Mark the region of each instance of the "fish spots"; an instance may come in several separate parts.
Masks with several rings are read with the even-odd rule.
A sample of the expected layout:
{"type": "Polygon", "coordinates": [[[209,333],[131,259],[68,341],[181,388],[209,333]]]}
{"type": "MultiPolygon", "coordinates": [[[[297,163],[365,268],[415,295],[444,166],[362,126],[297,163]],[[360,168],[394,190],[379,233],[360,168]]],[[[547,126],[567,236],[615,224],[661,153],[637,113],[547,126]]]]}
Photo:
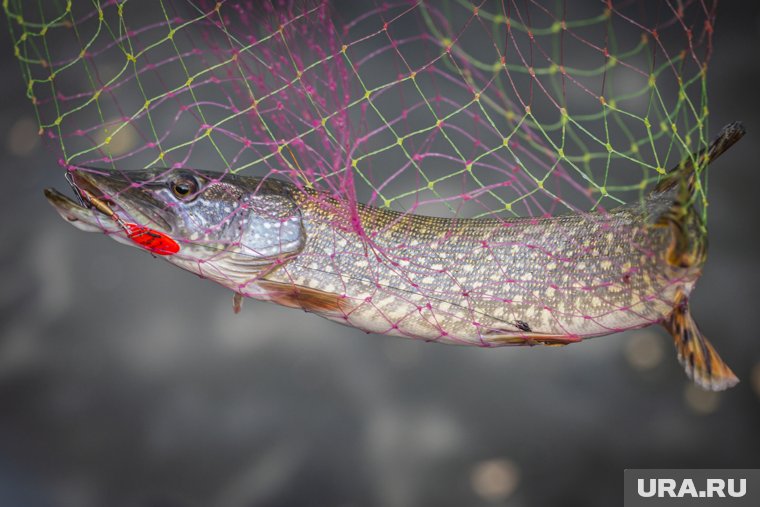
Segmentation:
{"type": "Polygon", "coordinates": [[[530,334],[538,344],[543,336],[585,336],[655,321],[670,308],[662,285],[673,280],[659,273],[656,259],[639,259],[647,251],[661,251],[657,236],[643,238],[634,246],[627,223],[603,227],[593,221],[567,218],[561,223],[538,221],[530,228],[518,221],[505,228],[503,222],[454,222],[391,213],[379,214],[368,208],[358,209],[364,231],[336,227],[337,218],[331,215],[317,216],[313,208],[301,202],[306,244],[295,260],[271,276],[287,281],[321,279],[316,289],[340,290],[359,303],[352,311],[350,323],[364,330],[475,345],[482,344],[488,329],[500,329],[505,337],[530,334]],[[644,300],[642,294],[649,291],[659,297],[654,301],[644,300]],[[643,272],[651,276],[652,287],[645,287],[643,272]],[[319,270],[306,270],[312,262],[319,270]],[[371,302],[363,300],[371,295],[371,302]]]}

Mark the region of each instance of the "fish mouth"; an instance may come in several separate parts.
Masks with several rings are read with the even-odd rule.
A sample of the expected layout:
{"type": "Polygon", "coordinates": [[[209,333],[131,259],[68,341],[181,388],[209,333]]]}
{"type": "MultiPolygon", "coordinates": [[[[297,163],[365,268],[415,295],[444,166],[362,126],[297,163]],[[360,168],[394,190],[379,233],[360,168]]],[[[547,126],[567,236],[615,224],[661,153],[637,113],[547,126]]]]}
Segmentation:
{"type": "Polygon", "coordinates": [[[45,197],[63,218],[82,230],[111,232],[121,230],[125,221],[141,224],[150,223],[169,232],[172,228],[162,212],[161,205],[147,193],[135,188],[131,179],[118,171],[98,172],[77,169],[69,172],[67,176],[79,203],[51,187],[44,190],[45,197]]]}
{"type": "Polygon", "coordinates": [[[56,210],[62,218],[79,229],[88,232],[105,232],[109,233],[118,232],[118,228],[116,222],[105,216],[107,215],[98,212],[93,208],[83,206],[57,190],[52,188],[45,188],[44,194],[48,201],[56,210]]]}
{"type": "MultiPolygon", "coordinates": [[[[44,191],[44,195],[55,208],[60,211],[89,211],[91,210],[75,202],[70,198],[54,188],[46,188],[44,191]]],[[[72,214],[72,215],[63,217],[70,221],[74,221],[78,218],[72,214]]]]}
{"type": "Polygon", "coordinates": [[[73,171],[70,173],[74,189],[81,197],[84,203],[106,214],[103,210],[98,208],[97,202],[99,201],[109,207],[114,208],[118,207],[117,204],[109,194],[100,186],[97,183],[96,177],[87,172],[81,171],[73,171]]]}
{"type": "Polygon", "coordinates": [[[81,171],[72,171],[67,174],[67,179],[71,184],[77,198],[78,202],[74,200],[53,188],[46,188],[43,193],[49,202],[64,219],[81,229],[88,231],[107,231],[111,229],[115,229],[118,224],[116,218],[122,210],[112,198],[98,186],[94,178],[81,171]]]}

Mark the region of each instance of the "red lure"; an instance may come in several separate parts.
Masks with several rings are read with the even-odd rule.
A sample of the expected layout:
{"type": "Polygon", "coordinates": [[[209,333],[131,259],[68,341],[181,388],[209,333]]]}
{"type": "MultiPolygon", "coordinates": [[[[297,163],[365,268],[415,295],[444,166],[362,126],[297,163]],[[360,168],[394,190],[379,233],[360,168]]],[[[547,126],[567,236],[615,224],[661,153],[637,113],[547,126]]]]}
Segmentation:
{"type": "Polygon", "coordinates": [[[177,253],[180,249],[179,244],[170,237],[158,231],[137,224],[124,222],[122,225],[127,235],[131,240],[145,249],[157,255],[172,255],[177,253]]]}
{"type": "Polygon", "coordinates": [[[75,189],[82,197],[96,208],[111,218],[122,227],[129,238],[138,245],[154,254],[166,256],[176,254],[180,249],[179,244],[169,236],[153,229],[137,224],[124,222],[105,202],[95,197],[85,189],[81,189],[72,184],[75,189]]]}

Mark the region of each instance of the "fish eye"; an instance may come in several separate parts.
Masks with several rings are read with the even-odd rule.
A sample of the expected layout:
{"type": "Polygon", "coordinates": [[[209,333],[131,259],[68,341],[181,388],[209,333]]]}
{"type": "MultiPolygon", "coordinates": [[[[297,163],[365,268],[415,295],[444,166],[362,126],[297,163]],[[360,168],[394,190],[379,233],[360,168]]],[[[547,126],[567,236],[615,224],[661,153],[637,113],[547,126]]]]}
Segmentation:
{"type": "Polygon", "coordinates": [[[180,177],[170,182],[172,193],[179,199],[186,200],[194,195],[198,189],[198,184],[193,178],[187,177],[180,177]]]}

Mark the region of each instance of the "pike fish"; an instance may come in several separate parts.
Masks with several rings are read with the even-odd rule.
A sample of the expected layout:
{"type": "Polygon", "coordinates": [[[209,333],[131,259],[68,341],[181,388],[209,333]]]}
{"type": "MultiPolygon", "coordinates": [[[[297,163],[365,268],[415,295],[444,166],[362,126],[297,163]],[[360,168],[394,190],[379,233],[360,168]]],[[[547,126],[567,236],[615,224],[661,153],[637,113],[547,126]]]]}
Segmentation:
{"type": "Polygon", "coordinates": [[[233,306],[237,312],[244,296],[309,311],[336,322],[372,332],[445,343],[486,347],[510,345],[565,345],[589,338],[660,323],[672,335],[679,359],[689,377],[706,390],[724,390],[739,381],[699,329],[690,312],[689,299],[705,263],[707,247],[706,227],[694,205],[697,169],[714,160],[744,134],[744,128],[736,122],[725,127],[709,147],[683,161],[665,175],[644,200],[603,212],[574,213],[547,218],[473,219],[429,217],[349,203],[275,179],[187,169],[158,169],[129,171],[77,167],[68,172],[80,203],[51,188],[44,193],[62,217],[83,231],[100,231],[123,243],[147,249],[179,267],[216,282],[234,291],[233,306]]]}

